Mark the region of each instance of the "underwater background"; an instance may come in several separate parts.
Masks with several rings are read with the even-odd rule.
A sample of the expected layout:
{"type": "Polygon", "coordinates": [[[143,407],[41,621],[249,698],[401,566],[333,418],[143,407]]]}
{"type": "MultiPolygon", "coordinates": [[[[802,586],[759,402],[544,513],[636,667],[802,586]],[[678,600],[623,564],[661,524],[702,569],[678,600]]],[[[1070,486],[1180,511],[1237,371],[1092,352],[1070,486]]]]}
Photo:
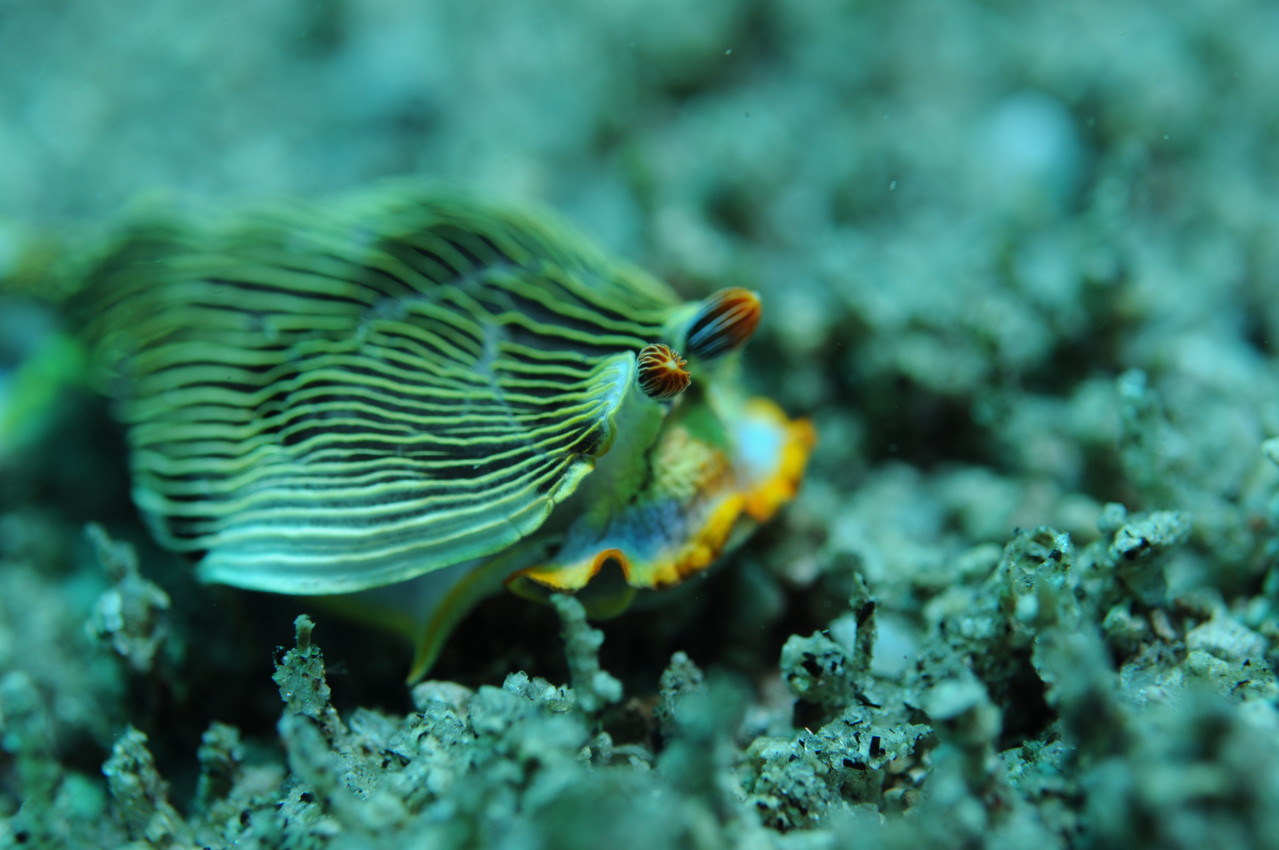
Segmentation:
{"type": "Polygon", "coordinates": [[[1259,0],[1040,3],[668,0],[130,2],[6,0],[0,17],[0,847],[1197,847],[1279,847],[1279,544],[1279,202],[1279,5],[1259,0]],[[587,626],[578,606],[497,598],[484,603],[452,638],[427,684],[405,686],[411,646],[307,601],[198,584],[188,564],[151,543],[131,503],[123,436],[106,402],[85,387],[83,355],[66,332],[53,284],[140,208],[229,209],[282,197],[318,198],[406,174],[437,179],[488,199],[550,208],[602,246],[696,299],[727,285],[758,291],[764,318],[743,359],[743,381],[814,424],[820,439],[799,497],[717,568],[616,619],[587,626]]]}

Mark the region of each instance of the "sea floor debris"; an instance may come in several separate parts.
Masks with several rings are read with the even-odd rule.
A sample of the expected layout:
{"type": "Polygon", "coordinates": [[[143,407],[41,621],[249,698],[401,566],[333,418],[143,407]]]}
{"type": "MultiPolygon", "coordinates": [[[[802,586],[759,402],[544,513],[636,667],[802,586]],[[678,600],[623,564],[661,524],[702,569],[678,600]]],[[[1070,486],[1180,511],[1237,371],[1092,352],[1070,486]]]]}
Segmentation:
{"type": "MultiPolygon", "coordinates": [[[[1231,835],[1231,846],[1265,846],[1279,803],[1278,686],[1270,666],[1275,628],[1200,593],[1178,598],[1123,569],[1141,558],[1146,572],[1163,573],[1191,535],[1188,517],[1164,512],[1133,516],[1117,505],[1105,509],[1097,541],[1077,549],[1068,535],[1046,527],[1018,532],[982,578],[965,583],[968,603],[932,608],[924,646],[899,677],[875,674],[878,604],[858,572],[846,608],[821,631],[786,641],[773,682],[754,685],[760,694],[783,686],[793,697],[758,701],[745,680],[721,671],[704,672],[683,652],[671,658],[655,701],[623,693],[622,684],[599,665],[602,636],[572,597],[556,597],[571,687],[514,672],[500,686],[428,681],[413,687],[407,714],[365,707],[339,713],[311,617],[297,617],[294,646],[279,653],[274,676],[282,705],[274,743],[214,720],[198,740],[195,783],[176,794],[150,749],[151,735],[129,725],[119,727],[98,778],[68,763],[53,734],[58,721],[43,689],[27,674],[12,670],[0,684],[0,717],[6,764],[3,835],[10,846],[259,847],[545,846],[551,835],[560,846],[766,846],[835,847],[855,836],[859,846],[1092,846],[1144,842],[1157,822],[1161,847],[1231,835]]],[[[159,675],[89,629],[83,647],[136,683],[159,675]]],[[[133,550],[94,528],[93,546],[109,565],[133,565],[133,550]]],[[[115,569],[119,582],[100,591],[107,600],[138,579],[131,569],[115,569]]]]}

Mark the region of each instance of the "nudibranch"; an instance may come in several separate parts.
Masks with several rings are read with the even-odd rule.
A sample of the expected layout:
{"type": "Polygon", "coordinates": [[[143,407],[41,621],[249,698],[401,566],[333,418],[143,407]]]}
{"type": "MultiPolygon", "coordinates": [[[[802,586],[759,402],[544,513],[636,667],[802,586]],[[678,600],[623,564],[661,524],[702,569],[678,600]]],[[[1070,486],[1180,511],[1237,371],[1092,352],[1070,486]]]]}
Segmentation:
{"type": "Polygon", "coordinates": [[[670,587],[706,567],[795,494],[815,437],[808,421],[788,419],[772,401],[744,396],[733,364],[761,317],[760,300],[746,288],[730,288],[688,303],[655,277],[607,257],[561,224],[416,185],[396,185],[325,205],[282,205],[197,225],[162,219],[135,225],[89,271],[76,308],[93,361],[127,429],[135,501],[161,544],[196,558],[202,579],[262,591],[319,595],[377,591],[420,606],[416,677],[424,673],[449,630],[478,599],[505,586],[525,596],[581,592],[598,613],[619,610],[636,590],[670,587]],[[624,589],[591,596],[588,585],[609,564],[620,570],[624,589]]]}

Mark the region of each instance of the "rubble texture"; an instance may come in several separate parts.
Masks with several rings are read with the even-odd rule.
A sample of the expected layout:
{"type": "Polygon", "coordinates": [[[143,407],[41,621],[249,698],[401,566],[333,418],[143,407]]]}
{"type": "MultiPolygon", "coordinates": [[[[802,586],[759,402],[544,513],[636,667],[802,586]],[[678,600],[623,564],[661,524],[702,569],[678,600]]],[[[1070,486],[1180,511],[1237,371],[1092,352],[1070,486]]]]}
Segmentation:
{"type": "Polygon", "coordinates": [[[0,847],[576,848],[1275,847],[1279,833],[1279,239],[1279,14],[1264,0],[883,3],[809,2],[287,0],[279,3],[139,0],[124,17],[113,5],[0,2],[0,471],[0,847]],[[447,646],[431,682],[405,687],[409,646],[317,603],[196,585],[187,564],[151,545],[130,506],[122,443],[104,403],[84,390],[79,352],[60,332],[49,276],[141,203],[223,208],[283,194],[313,196],[404,174],[428,175],[492,198],[543,204],[694,298],[726,284],[758,290],[766,316],[746,356],[746,382],[814,421],[821,441],[800,498],[717,570],[607,623],[590,624],[572,599],[541,607],[506,598],[482,605],[447,646]]]}

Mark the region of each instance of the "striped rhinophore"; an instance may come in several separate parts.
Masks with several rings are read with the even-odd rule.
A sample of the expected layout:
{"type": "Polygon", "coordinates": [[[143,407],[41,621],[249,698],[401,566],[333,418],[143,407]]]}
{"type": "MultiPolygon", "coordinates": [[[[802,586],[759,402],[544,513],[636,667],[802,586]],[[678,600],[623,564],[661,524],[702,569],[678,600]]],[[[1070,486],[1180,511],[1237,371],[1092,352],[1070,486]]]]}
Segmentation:
{"type": "Polygon", "coordinates": [[[638,373],[637,378],[640,390],[649,397],[658,400],[666,401],[674,398],[687,389],[691,382],[691,376],[687,368],[687,362],[670,348],[662,343],[651,343],[640,351],[637,358],[638,373]]]}
{"type": "Polygon", "coordinates": [[[713,359],[738,348],[754,333],[761,317],[761,306],[759,298],[754,292],[740,287],[732,287],[715,293],[703,301],[688,326],[684,336],[685,353],[700,359],[713,359]]]}

